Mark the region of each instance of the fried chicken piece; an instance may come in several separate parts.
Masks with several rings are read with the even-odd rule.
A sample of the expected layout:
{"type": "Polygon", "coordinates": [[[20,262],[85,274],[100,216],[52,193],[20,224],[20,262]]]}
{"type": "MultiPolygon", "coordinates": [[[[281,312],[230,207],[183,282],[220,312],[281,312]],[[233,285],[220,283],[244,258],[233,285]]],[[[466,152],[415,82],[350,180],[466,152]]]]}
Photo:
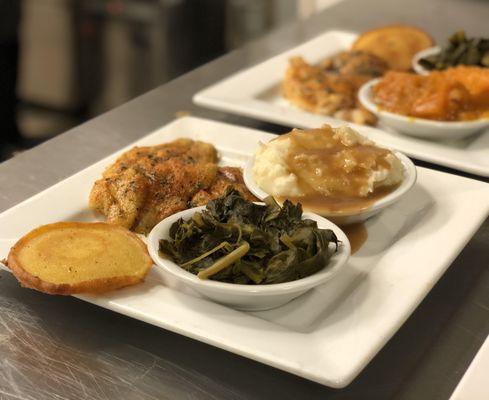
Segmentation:
{"type": "Polygon", "coordinates": [[[191,207],[206,205],[211,200],[220,197],[226,192],[228,188],[233,188],[240,192],[247,201],[259,201],[247,188],[244,182],[241,169],[236,167],[220,167],[215,180],[209,188],[201,190],[194,195],[191,201],[191,207]]]}
{"type": "Polygon", "coordinates": [[[362,107],[357,98],[357,94],[359,87],[382,71],[385,66],[383,61],[365,53],[357,52],[345,52],[332,57],[317,65],[310,65],[302,57],[295,57],[291,59],[282,86],[284,96],[293,104],[307,111],[319,114],[331,116],[362,124],[374,124],[376,120],[375,116],[362,107]]]}
{"type": "Polygon", "coordinates": [[[102,178],[96,181],[90,194],[89,203],[90,208],[97,210],[107,217],[107,222],[123,226],[139,233],[147,233],[160,221],[170,215],[187,208],[190,200],[200,189],[209,187],[215,180],[218,171],[216,150],[212,145],[205,143],[188,139],[179,139],[169,143],[155,146],[143,147],[136,147],[126,152],[113,164],[106,169],[102,178]]]}
{"type": "Polygon", "coordinates": [[[327,58],[318,65],[325,70],[338,73],[342,75],[355,76],[363,78],[363,83],[371,79],[382,76],[388,69],[388,64],[382,59],[372,54],[361,51],[344,51],[327,58]]]}
{"type": "Polygon", "coordinates": [[[337,74],[328,74],[320,67],[308,64],[300,57],[291,58],[283,83],[283,95],[296,105],[308,111],[326,115],[331,115],[335,112],[341,109],[350,108],[354,106],[355,96],[354,88],[348,80],[337,74]]]}

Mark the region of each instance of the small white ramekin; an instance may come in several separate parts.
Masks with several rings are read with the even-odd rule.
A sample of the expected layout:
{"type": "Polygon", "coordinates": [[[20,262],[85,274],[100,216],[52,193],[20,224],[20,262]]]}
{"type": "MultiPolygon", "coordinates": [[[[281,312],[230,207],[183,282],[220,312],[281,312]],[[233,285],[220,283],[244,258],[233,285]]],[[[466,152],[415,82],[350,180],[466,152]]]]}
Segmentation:
{"type": "Polygon", "coordinates": [[[315,220],[319,228],[332,229],[341,242],[336,253],[330,258],[329,262],[323,269],[312,275],[298,280],[284,283],[275,284],[253,285],[237,284],[201,279],[192,273],[188,272],[160,253],[159,248],[160,239],[169,239],[169,230],[172,224],[181,218],[188,219],[195,213],[206,207],[202,206],[189,209],[173,215],[165,219],[155,226],[150,233],[147,240],[149,253],[156,265],[160,267],[177,279],[206,297],[214,301],[240,310],[253,311],[264,310],[274,308],[286,303],[315,287],[331,279],[346,263],[351,253],[349,240],[341,229],[326,219],[312,213],[304,213],[303,217],[315,220]]]}
{"type": "MultiPolygon", "coordinates": [[[[390,193],[378,200],[369,207],[365,209],[353,212],[347,211],[332,212],[330,213],[322,212],[321,215],[335,223],[341,225],[345,225],[362,222],[377,214],[387,207],[395,203],[411,189],[415,183],[417,175],[415,166],[409,158],[400,152],[392,151],[401,162],[404,170],[403,172],[404,178],[400,186],[390,193]]],[[[257,197],[262,200],[270,195],[259,187],[253,177],[252,171],[255,158],[251,157],[246,164],[244,170],[243,175],[245,183],[249,190],[257,197]]],[[[313,210],[309,210],[303,206],[305,211],[318,211],[313,210]]]]}
{"type": "Polygon", "coordinates": [[[383,78],[377,78],[366,83],[359,89],[358,96],[361,104],[368,110],[377,116],[380,122],[404,134],[421,138],[435,140],[439,141],[460,139],[469,136],[489,127],[489,118],[467,121],[438,121],[407,116],[382,110],[373,100],[372,95],[372,88],[383,78]]]}

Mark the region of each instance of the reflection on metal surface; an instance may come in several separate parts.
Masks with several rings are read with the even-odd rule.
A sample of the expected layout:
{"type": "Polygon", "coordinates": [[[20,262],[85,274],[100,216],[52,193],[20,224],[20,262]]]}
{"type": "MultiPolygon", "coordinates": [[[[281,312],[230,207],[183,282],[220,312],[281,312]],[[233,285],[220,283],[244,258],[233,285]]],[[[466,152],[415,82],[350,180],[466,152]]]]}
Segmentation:
{"type": "MultiPolygon", "coordinates": [[[[71,311],[62,297],[50,298],[55,301],[44,301],[46,296],[15,287],[16,282],[3,271],[0,275],[0,350],[0,399],[52,400],[57,399],[169,399],[183,398],[190,399],[241,398],[237,394],[202,374],[180,366],[125,343],[118,341],[118,332],[110,330],[111,322],[105,323],[103,331],[96,315],[95,320],[85,313],[79,317],[72,314],[87,306],[70,300],[71,311]],[[97,323],[97,333],[104,336],[95,337],[85,332],[76,332],[77,324],[83,324],[88,322],[97,323]],[[48,307],[42,314],[37,314],[37,307],[48,307]],[[62,313],[66,315],[66,320],[60,319],[62,313]],[[11,298],[7,297],[10,292],[16,294],[11,298]],[[17,301],[22,296],[25,302],[17,301]]],[[[163,330],[161,346],[165,346],[163,330]]],[[[83,326],[89,330],[90,326],[83,326]]]]}

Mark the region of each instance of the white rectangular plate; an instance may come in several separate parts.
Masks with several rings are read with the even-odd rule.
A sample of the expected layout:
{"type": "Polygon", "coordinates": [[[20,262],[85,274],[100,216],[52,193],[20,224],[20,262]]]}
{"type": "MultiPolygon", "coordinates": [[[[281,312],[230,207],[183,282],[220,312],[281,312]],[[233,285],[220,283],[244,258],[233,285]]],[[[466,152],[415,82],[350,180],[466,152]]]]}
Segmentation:
{"type": "MultiPolygon", "coordinates": [[[[293,127],[306,128],[316,128],[327,122],[333,126],[344,125],[345,121],[306,112],[292,105],[281,96],[280,86],[290,57],[301,56],[311,63],[316,63],[326,57],[350,48],[357,35],[349,32],[337,31],[329,31],[307,42],[248,69],[244,70],[201,91],[194,96],[194,102],[199,105],[215,109],[252,117],[293,127]]],[[[438,142],[423,140],[400,134],[386,128],[379,129],[351,124],[357,129],[377,142],[396,149],[421,160],[483,176],[489,177],[489,132],[485,132],[467,139],[455,142],[438,142]]]]}
{"type": "Polygon", "coordinates": [[[489,383],[488,379],[489,373],[489,335],[480,349],[474,358],[449,400],[487,400],[489,392],[489,383]]]}
{"type": "MultiPolygon", "coordinates": [[[[154,267],[145,283],[102,296],[78,296],[83,300],[233,352],[332,387],[344,387],[360,372],[404,322],[451,263],[485,218],[489,210],[489,185],[476,181],[418,167],[418,182],[405,198],[367,223],[369,236],[364,246],[351,259],[347,267],[332,280],[278,309],[253,313],[239,312],[204,299],[173,281],[162,271],[154,267]]],[[[0,256],[6,256],[12,241],[39,225],[62,220],[92,221],[96,218],[87,207],[87,198],[93,182],[100,176],[104,168],[116,159],[118,152],[8,210],[0,215],[0,256]]],[[[259,141],[269,139],[274,136],[264,132],[196,118],[186,117],[173,122],[138,141],[136,145],[154,145],[184,136],[212,143],[218,148],[223,164],[242,165],[252,153],[259,141]]]]}

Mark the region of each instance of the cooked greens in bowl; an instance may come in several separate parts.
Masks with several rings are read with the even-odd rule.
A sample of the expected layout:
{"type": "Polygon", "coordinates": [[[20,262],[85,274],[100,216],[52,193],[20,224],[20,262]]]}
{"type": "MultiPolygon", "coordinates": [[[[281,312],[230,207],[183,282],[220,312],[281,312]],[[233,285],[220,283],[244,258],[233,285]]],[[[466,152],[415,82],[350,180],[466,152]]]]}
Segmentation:
{"type": "Polygon", "coordinates": [[[468,38],[463,30],[456,32],[448,38],[447,42],[441,49],[439,48],[435,51],[428,51],[420,52],[415,59],[418,64],[423,68],[427,70],[442,70],[459,65],[468,65],[477,66],[485,68],[489,67],[489,38],[468,38]]]}
{"type": "Polygon", "coordinates": [[[183,211],[166,218],[154,227],[147,239],[149,252],[153,260],[164,272],[169,284],[174,284],[173,278],[216,302],[238,309],[252,311],[274,308],[286,303],[334,277],[346,264],[351,252],[349,240],[343,231],[330,221],[316,214],[306,212],[302,213],[300,205],[288,204],[281,209],[272,199],[260,204],[244,201],[237,192],[227,192],[225,196],[208,204],[183,211]],[[198,273],[204,274],[204,279],[198,278],[198,273]]]}
{"type": "Polygon", "coordinates": [[[245,200],[239,192],[231,189],[225,196],[209,202],[201,212],[195,212],[188,221],[181,218],[172,224],[169,231],[169,239],[160,239],[160,251],[181,267],[203,279],[208,279],[230,283],[255,285],[262,284],[273,284],[294,281],[314,274],[326,266],[330,258],[338,248],[338,240],[336,234],[330,229],[319,229],[317,222],[311,219],[302,219],[302,206],[286,201],[281,208],[272,197],[267,197],[262,205],[245,200]]]}

